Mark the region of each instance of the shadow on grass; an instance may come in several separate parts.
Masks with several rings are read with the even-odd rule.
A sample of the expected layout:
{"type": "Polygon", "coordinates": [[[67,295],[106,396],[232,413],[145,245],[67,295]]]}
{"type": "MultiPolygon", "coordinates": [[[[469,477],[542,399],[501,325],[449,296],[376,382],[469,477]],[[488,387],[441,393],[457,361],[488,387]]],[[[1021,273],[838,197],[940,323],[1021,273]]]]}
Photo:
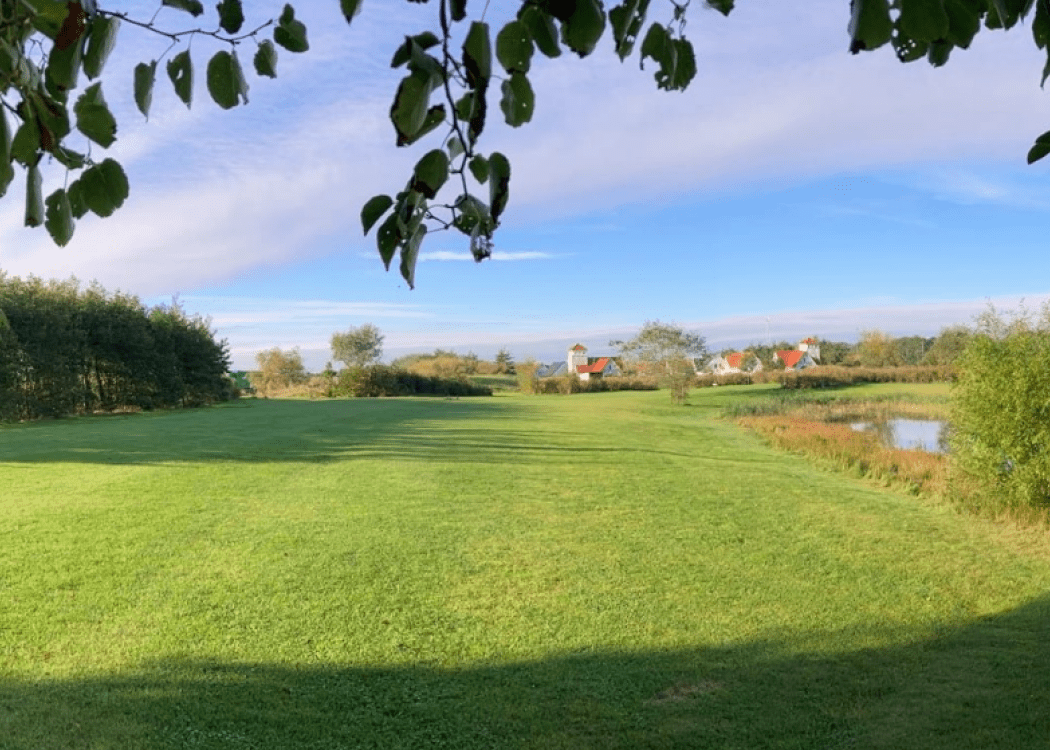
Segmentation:
{"type": "Polygon", "coordinates": [[[194,658],[159,661],[130,674],[65,680],[0,678],[0,744],[5,750],[175,748],[564,748],[606,750],[614,748],[799,748],[1046,749],[1050,740],[1050,600],[1044,598],[1015,610],[921,637],[874,628],[867,635],[896,645],[842,653],[818,645],[809,653],[792,652],[785,642],[771,640],[689,650],[631,653],[579,653],[531,663],[447,669],[424,665],[383,667],[291,666],[227,663],[194,658]]]}
{"type": "Polygon", "coordinates": [[[519,402],[497,399],[453,400],[437,398],[298,401],[292,400],[245,401],[191,411],[86,418],[0,427],[0,462],[29,464],[67,462],[121,465],[208,462],[317,462],[360,459],[439,462],[464,461],[502,463],[524,463],[562,458],[575,463],[614,461],[624,452],[660,455],[670,458],[697,458],[696,454],[662,449],[650,442],[629,443],[618,433],[581,438],[581,430],[568,429],[556,419],[519,402]]]}

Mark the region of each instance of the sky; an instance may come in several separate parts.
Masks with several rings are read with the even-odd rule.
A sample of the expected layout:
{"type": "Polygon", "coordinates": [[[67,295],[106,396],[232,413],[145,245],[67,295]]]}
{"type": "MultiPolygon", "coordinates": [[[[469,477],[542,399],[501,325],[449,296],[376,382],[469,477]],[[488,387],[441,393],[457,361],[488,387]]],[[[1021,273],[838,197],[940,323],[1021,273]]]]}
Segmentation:
{"type": "MultiPolygon", "coordinates": [[[[278,79],[258,78],[250,68],[253,41],[240,46],[251,103],[225,112],[212,103],[203,83],[206,60],[222,46],[203,36],[191,42],[198,73],[192,109],[177,100],[162,69],[175,50],[161,37],[125,24],[103,78],[103,91],[119,123],[118,140],[107,152],[128,171],[132,195],[112,218],[83,217],[69,246],[57,248],[43,231],[22,228],[22,191],[14,186],[0,203],[0,269],[11,275],[83,280],[137,295],[149,305],[179,301],[187,311],[209,317],[218,337],[228,341],[234,369],[251,369],[257,351],[298,348],[309,370],[320,371],[330,358],[330,334],[370,322],[385,334],[384,359],[442,348],[491,358],[504,347],[517,359],[564,360],[566,346],[583,342],[593,355],[614,353],[609,340],[628,338],[647,320],[671,322],[704,335],[711,349],[815,336],[847,342],[876,327],[895,335],[935,335],[943,326],[968,323],[988,305],[1036,307],[1050,297],[1050,165],[1024,163],[1030,144],[1050,126],[1050,95],[1039,87],[1045,56],[1033,45],[1030,26],[981,34],[943,68],[897,62],[890,48],[854,56],[848,53],[849,0],[742,0],[729,18],[697,5],[690,12],[687,34],[696,48],[698,75],[686,92],[657,91],[651,63],[642,71],[635,56],[620,64],[608,32],[591,58],[535,56],[530,77],[537,94],[534,121],[516,130],[501,122],[495,97],[481,149],[506,153],[512,164],[510,198],[491,260],[476,265],[463,236],[445,232],[428,235],[411,291],[395,269],[385,272],[372,235],[362,236],[359,209],[373,194],[398,192],[423,152],[440,146],[440,132],[408,149],[397,149],[387,113],[402,72],[388,67],[402,36],[436,27],[436,4],[370,0],[348,27],[335,0],[299,0],[295,13],[308,27],[311,50],[298,56],[279,49],[278,79]],[[131,82],[135,63],[160,58],[160,70],[148,123],[134,107],[131,82]]],[[[179,10],[161,9],[157,24],[179,30],[198,25],[179,10]]],[[[157,3],[125,2],[133,17],[150,18],[157,3]]],[[[514,4],[493,2],[487,18],[496,26],[514,4]]],[[[266,20],[267,2],[252,2],[248,22],[266,20]]],[[[54,168],[45,174],[45,194],[64,179],[54,168]]],[[[654,2],[649,17],[670,11],[654,2]]]]}

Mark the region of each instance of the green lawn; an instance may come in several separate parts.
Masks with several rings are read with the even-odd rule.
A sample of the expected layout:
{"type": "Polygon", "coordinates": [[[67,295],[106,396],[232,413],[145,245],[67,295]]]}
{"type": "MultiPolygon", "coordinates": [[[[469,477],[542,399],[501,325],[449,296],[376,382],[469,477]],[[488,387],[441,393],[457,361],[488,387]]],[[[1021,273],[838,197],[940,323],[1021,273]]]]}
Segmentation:
{"type": "Polygon", "coordinates": [[[951,748],[1048,748],[1050,742],[1050,555],[1045,534],[1011,530],[816,468],[806,459],[777,452],[719,415],[732,400],[764,397],[762,387],[696,390],[685,408],[671,408],[666,392],[448,400],[244,401],[200,411],[73,420],[0,427],[0,748],[274,748],[624,748],[951,748]]]}

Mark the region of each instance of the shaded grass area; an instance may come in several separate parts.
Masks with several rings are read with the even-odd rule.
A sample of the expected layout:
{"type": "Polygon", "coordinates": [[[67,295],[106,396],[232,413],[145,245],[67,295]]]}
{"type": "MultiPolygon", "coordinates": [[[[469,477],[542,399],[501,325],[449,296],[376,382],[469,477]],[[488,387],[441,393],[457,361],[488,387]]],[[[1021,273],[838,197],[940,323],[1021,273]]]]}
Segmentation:
{"type": "Polygon", "coordinates": [[[48,423],[0,429],[0,709],[0,748],[381,748],[394,747],[621,748],[1046,747],[1050,564],[1045,543],[821,471],[716,417],[736,394],[713,388],[678,410],[666,404],[666,393],[612,393],[585,398],[499,396],[483,403],[418,400],[311,402],[261,401],[183,414],[48,423]]]}

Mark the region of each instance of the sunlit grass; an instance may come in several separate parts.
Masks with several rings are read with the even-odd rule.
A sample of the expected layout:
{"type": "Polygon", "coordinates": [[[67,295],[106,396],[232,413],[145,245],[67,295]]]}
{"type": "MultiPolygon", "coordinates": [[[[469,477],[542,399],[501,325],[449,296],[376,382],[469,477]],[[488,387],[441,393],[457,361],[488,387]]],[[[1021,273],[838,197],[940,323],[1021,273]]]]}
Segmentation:
{"type": "Polygon", "coordinates": [[[0,428],[0,748],[207,748],[434,747],[583,748],[1046,747],[1049,654],[1045,648],[1050,559],[1037,540],[821,470],[718,417],[725,405],[755,391],[726,388],[694,393],[689,407],[672,408],[663,392],[458,400],[254,401],[194,412],[87,419],[0,428]]]}

